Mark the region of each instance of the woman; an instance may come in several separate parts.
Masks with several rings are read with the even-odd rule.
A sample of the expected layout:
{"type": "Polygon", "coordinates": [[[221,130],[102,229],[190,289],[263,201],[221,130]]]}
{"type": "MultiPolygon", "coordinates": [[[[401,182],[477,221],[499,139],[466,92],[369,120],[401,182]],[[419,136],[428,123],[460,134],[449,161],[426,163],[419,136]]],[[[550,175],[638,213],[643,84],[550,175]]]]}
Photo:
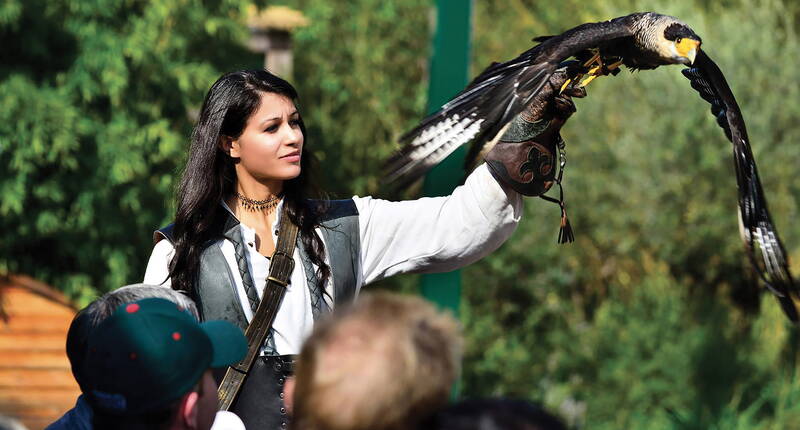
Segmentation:
{"type": "Polygon", "coordinates": [[[145,274],[144,283],[171,284],[172,288],[188,291],[197,301],[204,319],[224,319],[246,327],[262,293],[283,212],[299,229],[299,239],[293,257],[296,266],[261,357],[246,380],[234,409],[249,428],[278,428],[287,424],[280,387],[291,371],[291,356],[298,353],[316,318],[335,305],[352,299],[363,285],[397,273],[450,271],[473,262],[497,248],[514,231],[522,211],[522,198],[517,192],[499,184],[485,166],[479,167],[451,196],[400,202],[392,202],[365,197],[323,202],[308,199],[310,169],[304,124],[296,106],[297,93],[288,82],[263,70],[226,73],[213,85],[207,95],[192,136],[189,157],[179,187],[174,225],[155,232],[156,243],[145,274]]]}

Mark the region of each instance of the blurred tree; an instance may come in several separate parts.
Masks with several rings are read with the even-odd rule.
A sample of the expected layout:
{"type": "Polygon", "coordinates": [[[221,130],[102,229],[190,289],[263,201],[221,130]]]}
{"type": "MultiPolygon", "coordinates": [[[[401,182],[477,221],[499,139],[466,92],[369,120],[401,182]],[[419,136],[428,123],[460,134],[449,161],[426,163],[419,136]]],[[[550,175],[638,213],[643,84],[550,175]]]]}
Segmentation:
{"type": "MultiPolygon", "coordinates": [[[[243,48],[247,32],[243,18],[248,4],[246,0],[200,1],[10,1],[0,5],[0,37],[8,48],[0,52],[0,90],[3,95],[0,131],[0,216],[4,239],[0,247],[0,270],[27,272],[57,285],[83,303],[95,293],[140,279],[150,247],[150,230],[171,220],[172,193],[183,161],[192,121],[210,84],[225,71],[260,66],[260,58],[243,48]]],[[[424,105],[424,78],[427,64],[428,2],[421,0],[398,3],[369,0],[335,5],[326,1],[305,0],[285,3],[303,10],[315,25],[297,32],[296,82],[309,128],[311,149],[324,165],[320,179],[332,196],[378,192],[380,161],[393,151],[396,137],[419,117],[424,105]]]]}
{"type": "Polygon", "coordinates": [[[296,32],[295,74],[310,135],[310,144],[323,167],[321,179],[325,190],[335,196],[346,197],[380,193],[381,164],[397,147],[395,142],[402,133],[412,127],[424,114],[430,33],[429,15],[432,4],[429,0],[384,1],[380,0],[336,1],[322,0],[297,0],[285,3],[303,11],[313,24],[296,32]]]}
{"type": "MultiPolygon", "coordinates": [[[[526,217],[510,242],[489,258],[466,269],[474,287],[465,286],[465,323],[468,340],[464,392],[478,394],[509,393],[540,400],[582,427],[593,428],[798,428],[785,417],[797,418],[798,408],[786,403],[786,396],[796,396],[797,333],[788,331],[775,301],[766,295],[763,303],[737,234],[735,181],[730,147],[702,100],[696,97],[676,66],[600,80],[588,87],[589,97],[578,101],[578,112],[563,131],[569,158],[565,176],[565,191],[578,242],[568,246],[555,246],[559,210],[546,202],[527,201],[526,217]]],[[[494,60],[512,57],[530,46],[530,36],[558,33],[581,22],[596,21],[640,10],[654,10],[684,18],[704,39],[703,47],[720,64],[742,106],[775,220],[791,255],[795,273],[800,272],[800,233],[790,221],[797,216],[800,186],[794,177],[800,158],[796,120],[800,113],[793,69],[785,60],[800,54],[796,3],[777,1],[709,1],[700,6],[692,2],[561,2],[557,9],[547,2],[477,2],[475,52],[478,69],[494,60]]]]}
{"type": "Polygon", "coordinates": [[[100,2],[70,1],[10,0],[0,6],[0,37],[5,48],[0,51],[0,223],[4,238],[0,246],[0,266],[4,270],[29,273],[63,288],[66,292],[84,302],[98,290],[102,291],[139,280],[150,249],[150,230],[169,220],[167,205],[193,118],[210,83],[224,70],[260,64],[258,58],[244,50],[240,42],[247,30],[236,21],[245,8],[243,1],[108,1],[100,2]]]}

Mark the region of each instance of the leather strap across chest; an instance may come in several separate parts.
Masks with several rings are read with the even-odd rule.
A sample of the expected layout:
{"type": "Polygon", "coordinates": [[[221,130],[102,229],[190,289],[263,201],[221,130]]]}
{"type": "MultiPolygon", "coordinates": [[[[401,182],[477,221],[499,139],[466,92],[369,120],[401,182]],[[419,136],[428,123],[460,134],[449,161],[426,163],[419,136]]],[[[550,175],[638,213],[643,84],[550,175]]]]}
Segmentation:
{"type": "Polygon", "coordinates": [[[220,410],[229,410],[235,400],[245,378],[252,367],[255,360],[274,321],[294,269],[294,263],[293,256],[298,234],[298,227],[292,223],[285,209],[281,217],[275,252],[271,257],[269,274],[267,278],[262,298],[252,319],[245,332],[248,342],[248,352],[244,359],[239,363],[228,368],[218,391],[220,402],[220,410]]]}

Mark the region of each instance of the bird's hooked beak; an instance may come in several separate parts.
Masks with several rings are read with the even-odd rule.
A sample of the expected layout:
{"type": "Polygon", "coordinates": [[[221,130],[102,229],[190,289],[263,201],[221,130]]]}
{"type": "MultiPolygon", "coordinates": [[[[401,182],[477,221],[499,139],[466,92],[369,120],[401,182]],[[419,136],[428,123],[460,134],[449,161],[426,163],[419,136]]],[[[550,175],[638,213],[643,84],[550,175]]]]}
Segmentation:
{"type": "Polygon", "coordinates": [[[701,43],[700,41],[688,38],[683,38],[675,41],[675,49],[678,55],[681,62],[687,65],[691,65],[694,63],[697,53],[700,48],[701,43]]]}

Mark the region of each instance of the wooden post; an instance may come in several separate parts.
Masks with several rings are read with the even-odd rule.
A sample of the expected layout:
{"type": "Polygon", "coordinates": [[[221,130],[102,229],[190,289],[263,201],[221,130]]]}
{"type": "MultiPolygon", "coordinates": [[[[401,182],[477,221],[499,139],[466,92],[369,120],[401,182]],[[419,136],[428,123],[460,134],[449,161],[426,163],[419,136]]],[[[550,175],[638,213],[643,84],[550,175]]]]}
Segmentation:
{"type": "Polygon", "coordinates": [[[248,43],[248,48],[255,52],[264,53],[264,67],[271,72],[286,79],[291,80],[293,63],[292,44],[292,31],[297,28],[307,26],[310,22],[302,13],[284,6],[273,6],[261,11],[252,6],[248,13],[248,27],[252,33],[248,43]]]}

